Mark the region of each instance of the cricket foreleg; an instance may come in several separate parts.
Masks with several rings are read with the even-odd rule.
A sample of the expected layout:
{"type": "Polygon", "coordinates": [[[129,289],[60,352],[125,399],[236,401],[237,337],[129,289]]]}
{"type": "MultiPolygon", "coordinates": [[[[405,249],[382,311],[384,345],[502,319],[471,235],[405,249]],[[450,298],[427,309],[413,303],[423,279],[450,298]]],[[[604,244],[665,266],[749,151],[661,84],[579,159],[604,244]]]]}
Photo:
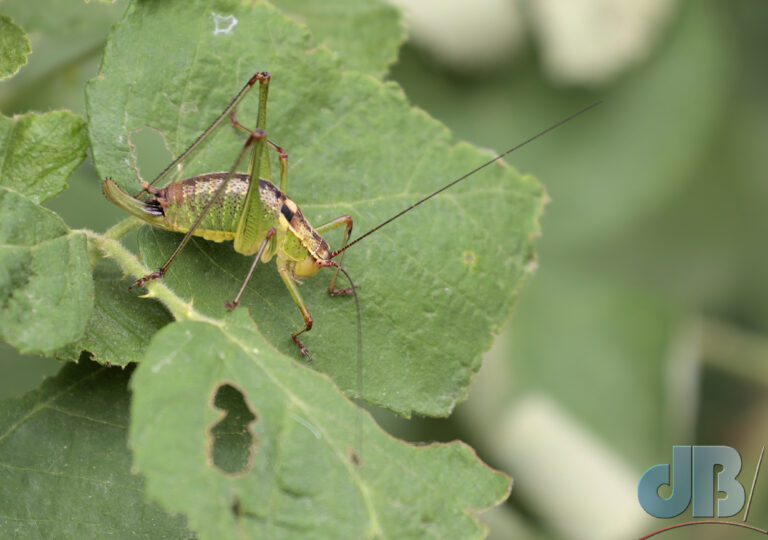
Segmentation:
{"type": "MultiPolygon", "coordinates": [[[[346,226],[343,236],[342,248],[347,245],[353,228],[353,221],[350,215],[343,215],[315,228],[320,235],[327,231],[335,229],[342,226],[346,226]]],[[[329,294],[332,296],[348,295],[353,293],[352,287],[337,289],[335,285],[339,270],[338,265],[335,270],[329,286],[329,294]]],[[[341,266],[343,255],[343,251],[337,262],[341,266]]]]}
{"type": "Polygon", "coordinates": [[[257,265],[260,260],[265,249],[269,241],[276,232],[275,227],[271,227],[268,231],[258,250],[248,273],[241,287],[234,300],[225,304],[228,310],[232,310],[237,307],[254,272],[257,265]]]}
{"type": "Polygon", "coordinates": [[[299,348],[302,354],[310,361],[312,360],[311,355],[298,336],[310,330],[313,325],[313,320],[307,307],[299,292],[298,286],[293,277],[292,272],[288,267],[285,262],[278,260],[278,271],[284,283],[288,289],[294,301],[302,314],[306,326],[302,330],[292,333],[291,337],[294,342],[299,348]]]}

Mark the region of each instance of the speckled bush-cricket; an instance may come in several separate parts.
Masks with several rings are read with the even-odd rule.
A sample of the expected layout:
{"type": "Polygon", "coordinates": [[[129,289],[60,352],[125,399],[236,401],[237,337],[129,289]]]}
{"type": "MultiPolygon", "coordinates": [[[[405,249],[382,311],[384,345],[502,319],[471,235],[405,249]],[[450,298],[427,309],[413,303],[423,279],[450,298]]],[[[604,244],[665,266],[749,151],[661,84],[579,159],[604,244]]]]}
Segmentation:
{"type": "Polygon", "coordinates": [[[158,270],[138,279],[131,287],[143,287],[148,281],[162,277],[193,235],[217,242],[233,240],[235,251],[244,255],[254,255],[254,260],[238,293],[226,306],[231,310],[237,306],[259,261],[266,263],[276,256],[277,270],[304,318],[304,328],[290,335],[305,357],[312,358],[299,336],[313,327],[313,320],[298,288],[301,279],[313,276],[323,267],[335,268],[329,287],[329,295],[354,295],[358,320],[358,362],[360,353],[360,315],[355,286],[347,273],[341,266],[342,255],[349,247],[433,197],[514,151],[597,105],[593,104],[566,118],[502,153],[411,205],[349,243],[354,221],[349,215],[341,216],[316,227],[310,225],[295,202],[287,196],[288,155],[282,147],[266,136],[266,111],[270,74],[260,71],[252,76],[208,128],[151,182],[144,182],[142,190],[135,198],[123,191],[108,177],[103,184],[104,193],[110,201],[153,226],[185,234],[176,249],[158,270]],[[193,152],[227,117],[233,126],[248,136],[229,171],[203,174],[172,183],[162,188],[154,187],[193,152]],[[235,114],[237,106],[252,87],[259,85],[259,99],[256,128],[251,130],[240,123],[235,114]],[[280,159],[280,182],[278,188],[265,176],[269,175],[269,150],[275,151],[280,159]],[[333,251],[321,234],[344,226],[342,246],[333,251]],[[336,288],[336,281],[340,270],[351,284],[349,288],[336,288]],[[246,156],[250,156],[246,173],[237,172],[246,156]]]}

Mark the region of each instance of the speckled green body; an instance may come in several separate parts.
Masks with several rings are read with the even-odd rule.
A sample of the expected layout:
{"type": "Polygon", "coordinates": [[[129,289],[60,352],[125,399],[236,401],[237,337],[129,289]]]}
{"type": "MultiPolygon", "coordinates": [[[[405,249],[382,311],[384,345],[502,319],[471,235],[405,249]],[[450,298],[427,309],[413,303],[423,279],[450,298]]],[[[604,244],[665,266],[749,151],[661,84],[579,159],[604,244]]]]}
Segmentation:
{"type": "MultiPolygon", "coordinates": [[[[226,173],[210,173],[196,177],[173,183],[162,189],[155,196],[158,201],[163,201],[165,220],[170,231],[187,232],[203,209],[210,201],[226,176],[226,173]]],[[[220,195],[193,234],[214,241],[233,240],[243,211],[249,183],[248,174],[237,174],[228,183],[224,192],[220,195]]],[[[272,226],[277,226],[280,206],[280,190],[265,179],[259,181],[259,192],[262,203],[263,221],[266,226],[265,231],[272,226]]]]}
{"type": "MultiPolygon", "coordinates": [[[[255,254],[270,228],[275,227],[276,234],[261,258],[265,263],[278,252],[288,261],[328,260],[330,256],[330,247],[305,219],[297,204],[272,183],[263,179],[259,179],[260,216],[244,216],[245,203],[250,181],[247,174],[237,173],[231,179],[192,234],[208,240],[219,242],[233,240],[235,250],[245,255],[255,254]],[[244,234],[237,236],[238,226],[245,217],[249,219],[249,225],[244,234]]],[[[110,179],[104,182],[104,192],[108,199],[129,212],[156,227],[183,233],[188,232],[228,174],[223,171],[205,174],[169,184],[164,188],[152,190],[150,197],[145,200],[133,198],[122,190],[110,179]]],[[[300,273],[305,276],[316,271],[308,262],[300,273]]]]}

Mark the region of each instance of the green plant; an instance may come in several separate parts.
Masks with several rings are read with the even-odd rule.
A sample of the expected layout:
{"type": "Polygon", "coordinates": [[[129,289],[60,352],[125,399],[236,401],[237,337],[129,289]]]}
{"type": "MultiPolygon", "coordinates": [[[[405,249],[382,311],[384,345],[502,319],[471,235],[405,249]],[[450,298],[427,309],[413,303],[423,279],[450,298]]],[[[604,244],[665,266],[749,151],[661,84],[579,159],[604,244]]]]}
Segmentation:
{"type": "MultiPolygon", "coordinates": [[[[498,165],[350,251],[344,264],[361,286],[364,388],[356,387],[353,303],[327,297],[323,278],[310,279],[301,289],[318,325],[306,338],[315,360],[307,367],[287,337],[300,321],[272,266],[261,267],[238,311],[226,315],[224,303],[235,291],[250,262],[224,246],[195,239],[162,282],[149,284],[146,299],[128,293],[126,284],[158,266],[178,241],[178,235],[146,228],[138,231],[139,259],[120,242],[139,222],[128,217],[104,233],[71,229],[54,213],[38,205],[66,188],[65,180],[85,156],[87,134],[96,171],[135,191],[148,166],[143,148],[155,144],[175,155],[188,145],[256,69],[273,73],[268,131],[291,155],[291,195],[315,223],[348,212],[362,231],[484,160],[486,155],[465,143],[452,146],[450,132],[419,110],[409,107],[397,85],[380,81],[403,36],[395,12],[379,3],[335,2],[339,16],[334,26],[301,2],[275,2],[289,15],[301,14],[305,28],[265,2],[132,2],[108,36],[99,74],[86,88],[87,122],[65,111],[0,119],[0,318],[3,338],[23,352],[46,353],[71,362],[38,390],[0,407],[0,507],[3,532],[78,537],[131,532],[148,536],[253,537],[474,537],[485,529],[468,510],[490,507],[507,497],[509,478],[486,467],[462,442],[414,447],[391,438],[346,397],[361,393],[364,400],[404,415],[446,416],[463,397],[484,351],[506,318],[533,261],[532,243],[544,197],[540,184],[505,165],[498,165]],[[339,31],[355,22],[356,32],[339,31]]],[[[238,132],[224,129],[184,167],[184,175],[227,169],[242,143],[238,132]]],[[[237,116],[244,122],[253,117],[256,103],[246,101],[237,116]]],[[[24,35],[18,37],[3,47],[23,50],[24,35]]]]}

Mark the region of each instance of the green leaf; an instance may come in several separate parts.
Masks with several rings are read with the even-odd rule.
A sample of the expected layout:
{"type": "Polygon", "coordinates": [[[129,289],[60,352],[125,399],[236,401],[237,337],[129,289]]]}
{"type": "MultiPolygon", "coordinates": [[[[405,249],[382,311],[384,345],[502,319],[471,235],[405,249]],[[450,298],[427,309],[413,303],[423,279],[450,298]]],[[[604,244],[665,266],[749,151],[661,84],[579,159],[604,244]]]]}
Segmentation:
{"type": "MultiPolygon", "coordinates": [[[[571,414],[579,418],[623,456],[630,456],[638,470],[673,441],[668,440],[674,414],[670,414],[663,384],[683,321],[682,313],[659,298],[602,276],[592,276],[573,265],[555,271],[543,269],[528,289],[510,328],[509,379],[495,382],[507,392],[541,390],[554,397],[571,414]]],[[[678,388],[675,395],[683,393],[684,389],[678,388]]],[[[685,434],[693,427],[685,426],[685,434]]]]}
{"type": "Polygon", "coordinates": [[[86,247],[86,238],[82,232],[73,232],[53,213],[35,204],[18,193],[0,187],[0,337],[24,352],[37,352],[50,353],[82,336],[91,312],[93,301],[93,287],[86,247]]]}
{"type": "MultiPolygon", "coordinates": [[[[465,144],[452,146],[449,132],[421,111],[409,107],[396,84],[383,84],[363,74],[342,73],[326,49],[308,51],[308,34],[263,2],[250,7],[238,2],[212,4],[202,2],[132,4],[113,33],[105,53],[100,76],[88,86],[87,98],[94,162],[101,176],[111,176],[128,191],[138,192],[130,137],[146,127],[159,133],[175,156],[197,137],[257,69],[271,71],[269,136],[286,148],[291,156],[289,192],[311,222],[317,225],[347,212],[354,218],[357,231],[365,231],[487,159],[488,155],[465,144]],[[229,34],[215,34],[210,12],[233,15],[239,22],[229,34]]],[[[407,415],[412,411],[433,415],[447,415],[464,394],[493,336],[507,317],[533,258],[532,238],[536,233],[544,193],[536,181],[498,163],[434,200],[347,252],[343,263],[360,287],[364,350],[364,399],[407,415]]],[[[195,308],[215,318],[224,315],[224,303],[235,295],[251,261],[233,252],[230,245],[195,240],[187,247],[164,280],[178,294],[194,301],[195,308]]],[[[314,357],[312,368],[329,373],[341,388],[356,393],[354,302],[348,298],[328,298],[326,278],[308,279],[301,289],[316,324],[305,340],[314,357]]],[[[300,314],[271,264],[259,267],[241,305],[248,307],[260,330],[275,347],[297,359],[303,360],[288,335],[304,326],[300,314]]],[[[225,124],[184,167],[183,176],[230,168],[243,143],[243,135],[225,124]]],[[[149,266],[157,268],[173,249],[180,236],[159,231],[145,231],[139,247],[149,266]]],[[[257,99],[250,95],[238,111],[239,120],[253,126],[257,99]]],[[[338,245],[340,235],[330,235],[331,244],[338,245]]]]}
{"type": "Polygon", "coordinates": [[[0,115],[0,186],[8,187],[27,196],[35,202],[42,202],[52,197],[65,189],[67,179],[72,172],[85,158],[87,145],[85,122],[78,116],[66,111],[54,111],[45,114],[30,113],[10,118],[0,115]]]}
{"type": "Polygon", "coordinates": [[[21,67],[27,63],[27,57],[31,52],[31,46],[25,31],[13,22],[10,17],[0,14],[0,80],[7,78],[15,74],[21,67]]]}
{"type": "Polygon", "coordinates": [[[244,311],[237,311],[218,326],[201,322],[172,323],[157,333],[130,383],[133,394],[130,440],[137,469],[146,476],[148,493],[170,511],[186,513],[191,528],[204,539],[286,537],[345,538],[379,537],[386,538],[481,538],[486,528],[468,511],[484,509],[506,497],[510,479],[480,463],[472,450],[460,442],[416,447],[400,443],[378,428],[368,414],[351,406],[326,376],[313,371],[278,353],[261,337],[244,311]],[[251,455],[246,470],[227,475],[217,465],[214,435],[223,418],[219,388],[240,392],[249,412],[241,434],[248,430],[251,455]]]}
{"type": "Polygon", "coordinates": [[[454,74],[421,75],[434,69],[414,55],[405,54],[392,76],[402,82],[413,103],[420,103],[463,136],[489,147],[507,147],[598,99],[605,101],[599,107],[513,156],[520,170],[533,170],[545,185],[553,202],[547,210],[540,253],[560,256],[611,242],[632,246],[623,235],[653,218],[653,211],[678,193],[685,181],[696,179],[695,168],[698,163],[711,161],[712,138],[722,127],[722,119],[734,112],[726,100],[732,85],[731,73],[742,57],[728,55],[730,42],[717,2],[681,2],[682,11],[671,26],[672,31],[648,61],[605,88],[587,93],[582,89],[554,87],[542,74],[540,64],[531,60],[512,70],[499,72],[468,85],[457,84],[454,74]]]}
{"type": "Polygon", "coordinates": [[[4,82],[0,95],[0,110],[19,113],[30,110],[44,111],[64,108],[78,112],[84,111],[83,88],[86,82],[97,73],[101,54],[110,25],[118,20],[124,11],[127,2],[121,1],[113,5],[101,3],[63,2],[56,0],[3,0],[1,9],[28,32],[34,52],[28,65],[10,80],[4,82]]]}
{"type": "Polygon", "coordinates": [[[82,351],[87,351],[92,355],[92,359],[103,365],[124,366],[132,362],[140,361],[153,334],[173,319],[160,304],[145,301],[137,296],[128,294],[129,281],[122,280],[123,276],[109,263],[102,263],[96,266],[94,273],[95,297],[94,309],[82,338],[55,353],[56,357],[63,360],[77,361],[82,351]]]}
{"type": "Polygon", "coordinates": [[[143,478],[131,473],[131,456],[126,446],[129,394],[126,387],[130,372],[114,368],[110,370],[84,360],[81,364],[66,364],[55,378],[48,379],[40,388],[21,397],[0,402],[0,506],[0,538],[187,538],[191,536],[181,518],[168,516],[155,504],[145,502],[143,496],[143,478]]]}
{"type": "Polygon", "coordinates": [[[320,2],[309,0],[275,0],[274,3],[279,9],[292,18],[307,25],[315,41],[326,45],[340,56],[345,68],[362,71],[378,77],[383,76],[391,64],[396,61],[398,48],[406,38],[406,32],[398,10],[390,4],[379,0],[339,0],[320,2]]]}

